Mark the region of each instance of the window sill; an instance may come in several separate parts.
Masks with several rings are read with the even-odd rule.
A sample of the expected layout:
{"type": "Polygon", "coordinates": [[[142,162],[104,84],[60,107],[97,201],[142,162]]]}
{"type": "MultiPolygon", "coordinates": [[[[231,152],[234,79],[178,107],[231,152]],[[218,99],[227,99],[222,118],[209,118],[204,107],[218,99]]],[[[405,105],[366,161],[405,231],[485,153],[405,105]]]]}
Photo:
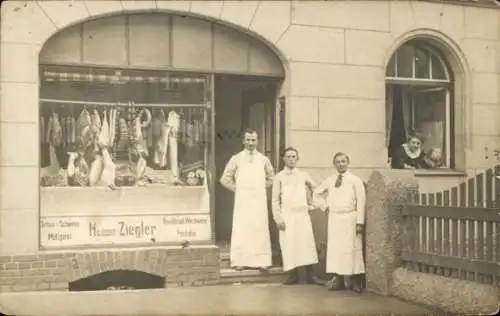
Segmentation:
{"type": "Polygon", "coordinates": [[[430,170],[415,170],[413,174],[417,177],[463,177],[467,175],[468,174],[464,171],[455,170],[449,169],[442,169],[434,170],[428,169],[430,170]]]}

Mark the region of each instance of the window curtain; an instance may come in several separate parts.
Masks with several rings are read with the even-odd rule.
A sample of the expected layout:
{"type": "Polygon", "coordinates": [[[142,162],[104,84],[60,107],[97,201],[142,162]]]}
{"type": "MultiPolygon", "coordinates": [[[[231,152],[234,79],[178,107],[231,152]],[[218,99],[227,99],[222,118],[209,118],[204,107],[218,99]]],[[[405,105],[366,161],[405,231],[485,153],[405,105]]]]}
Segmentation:
{"type": "Polygon", "coordinates": [[[405,139],[407,139],[410,133],[410,129],[414,128],[412,120],[412,94],[406,89],[403,90],[402,101],[402,106],[403,120],[405,135],[405,139]]]}
{"type": "Polygon", "coordinates": [[[425,143],[423,145],[423,149],[427,152],[433,148],[439,148],[445,151],[444,144],[444,140],[445,136],[444,129],[444,120],[440,121],[436,120],[437,121],[432,121],[422,122],[420,125],[420,129],[421,129],[425,139],[425,143]]]}
{"type": "Polygon", "coordinates": [[[393,88],[387,84],[386,89],[386,119],[385,117],[386,123],[386,148],[389,148],[390,144],[392,127],[393,115],[394,104],[393,95],[393,88]]]}
{"type": "Polygon", "coordinates": [[[424,142],[422,148],[425,152],[429,152],[432,148],[441,149],[443,156],[443,160],[446,161],[446,135],[445,131],[446,127],[446,112],[445,91],[440,91],[438,92],[427,92],[419,93],[416,104],[416,126],[423,135],[424,137],[424,142]]]}
{"type": "Polygon", "coordinates": [[[427,98],[424,98],[425,104],[421,104],[421,118],[419,127],[425,138],[425,142],[423,148],[427,151],[433,148],[441,148],[444,153],[445,147],[445,124],[446,120],[445,115],[446,115],[445,102],[441,101],[439,93],[434,92],[428,94],[427,98]]]}

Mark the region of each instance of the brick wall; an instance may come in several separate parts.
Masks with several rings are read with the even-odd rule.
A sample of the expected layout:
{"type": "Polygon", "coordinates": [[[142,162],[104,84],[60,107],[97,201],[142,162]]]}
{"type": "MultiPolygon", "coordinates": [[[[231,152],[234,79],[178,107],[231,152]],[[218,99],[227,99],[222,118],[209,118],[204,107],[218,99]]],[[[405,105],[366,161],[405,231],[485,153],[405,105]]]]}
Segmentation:
{"type": "Polygon", "coordinates": [[[171,248],[154,248],[127,250],[95,250],[89,251],[56,253],[45,252],[32,255],[8,256],[0,257],[0,292],[42,291],[53,290],[67,290],[70,282],[102,272],[121,269],[141,271],[165,277],[166,287],[195,286],[217,283],[220,277],[220,250],[215,247],[193,247],[185,249],[171,248]]]}

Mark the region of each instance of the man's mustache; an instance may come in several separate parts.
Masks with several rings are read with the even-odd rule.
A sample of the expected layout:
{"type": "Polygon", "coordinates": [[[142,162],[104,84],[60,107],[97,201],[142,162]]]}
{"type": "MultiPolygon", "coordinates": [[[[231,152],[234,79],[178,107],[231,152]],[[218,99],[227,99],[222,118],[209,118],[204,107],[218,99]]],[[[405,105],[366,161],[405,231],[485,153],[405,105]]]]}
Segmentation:
{"type": "MultiPolygon", "coordinates": [[[[215,137],[217,140],[224,141],[236,139],[241,140],[243,139],[244,132],[243,132],[239,130],[232,129],[232,130],[228,129],[224,129],[226,130],[220,130],[215,132],[215,137]]],[[[206,139],[200,141],[198,144],[200,147],[204,147],[208,145],[210,142],[210,138],[206,138],[206,139]]]]}

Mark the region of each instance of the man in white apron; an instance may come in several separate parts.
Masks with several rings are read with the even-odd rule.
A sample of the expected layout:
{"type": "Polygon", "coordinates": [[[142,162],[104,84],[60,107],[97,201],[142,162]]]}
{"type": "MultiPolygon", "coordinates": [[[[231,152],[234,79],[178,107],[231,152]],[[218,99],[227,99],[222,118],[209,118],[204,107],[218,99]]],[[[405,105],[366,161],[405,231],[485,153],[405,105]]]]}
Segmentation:
{"type": "Polygon", "coordinates": [[[285,164],[285,168],[276,175],[273,184],[272,196],[273,216],[279,230],[279,238],[283,261],[283,267],[284,271],[289,271],[289,279],[284,284],[295,284],[299,282],[299,274],[298,269],[305,268],[308,283],[314,283],[313,276],[312,265],[318,263],[318,259],[312,225],[311,219],[308,212],[314,208],[309,202],[308,195],[308,191],[312,193],[316,186],[307,173],[297,169],[296,165],[298,158],[298,151],[294,148],[289,147],[283,152],[283,160],[285,164]]]}
{"type": "Polygon", "coordinates": [[[274,173],[273,168],[268,158],[256,150],[257,140],[257,133],[252,130],[247,130],[244,135],[244,150],[231,157],[220,180],[223,187],[235,193],[233,216],[233,221],[230,251],[231,266],[238,270],[246,268],[257,268],[264,272],[272,265],[272,259],[271,242],[270,237],[266,188],[271,187],[274,173]]]}
{"type": "Polygon", "coordinates": [[[324,211],[329,210],[328,221],[327,253],[326,272],[335,275],[328,283],[329,290],[342,289],[341,279],[344,279],[346,286],[352,288],[356,293],[361,293],[361,286],[352,280],[352,276],[366,273],[362,250],[362,238],[364,230],[365,216],[365,188],[361,179],[348,171],[349,157],[343,153],[338,153],[334,155],[333,161],[337,171],[323,182],[315,191],[314,196],[318,206],[324,211]],[[321,199],[327,203],[320,203],[321,199]]]}

